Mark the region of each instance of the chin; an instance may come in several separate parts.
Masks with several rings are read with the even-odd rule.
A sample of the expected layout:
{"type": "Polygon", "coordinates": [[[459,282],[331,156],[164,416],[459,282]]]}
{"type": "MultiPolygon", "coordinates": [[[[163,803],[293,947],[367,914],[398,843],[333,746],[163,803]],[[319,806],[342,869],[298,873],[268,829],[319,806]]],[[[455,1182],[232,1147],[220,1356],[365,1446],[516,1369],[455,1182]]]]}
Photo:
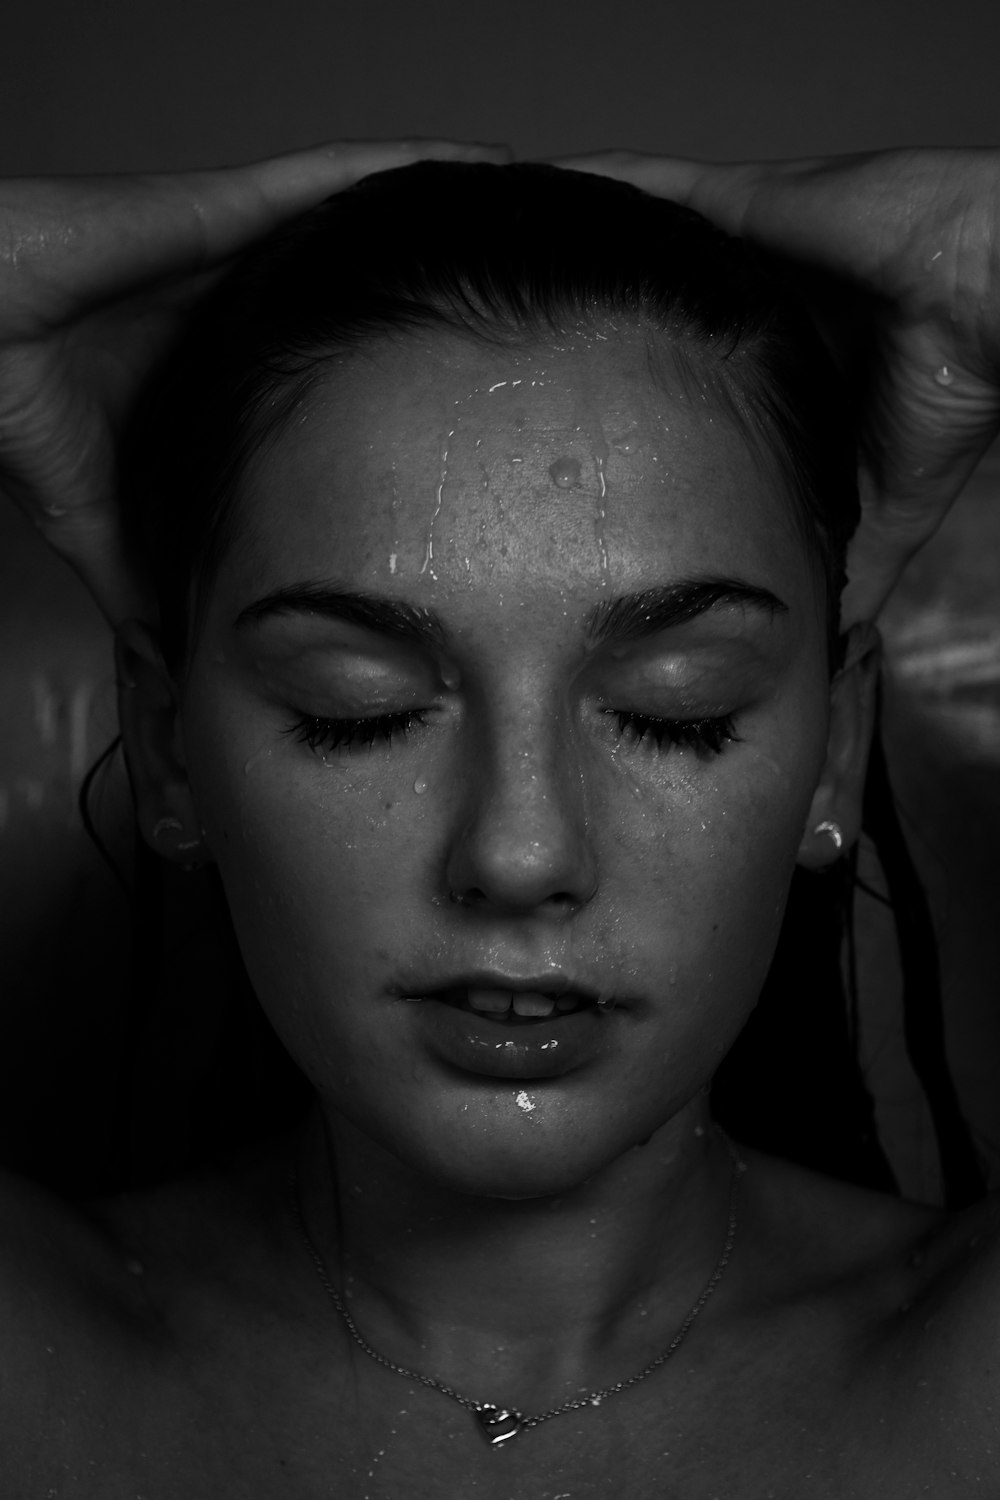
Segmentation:
{"type": "Polygon", "coordinates": [[[647,1124],[617,1141],[608,1131],[598,1139],[586,1139],[576,1132],[568,1142],[558,1131],[527,1123],[512,1139],[467,1139],[460,1152],[435,1152],[430,1160],[416,1161],[409,1155],[410,1164],[440,1186],[464,1196],[505,1201],[525,1201],[566,1196],[624,1158],[645,1147],[657,1132],[647,1124]]]}

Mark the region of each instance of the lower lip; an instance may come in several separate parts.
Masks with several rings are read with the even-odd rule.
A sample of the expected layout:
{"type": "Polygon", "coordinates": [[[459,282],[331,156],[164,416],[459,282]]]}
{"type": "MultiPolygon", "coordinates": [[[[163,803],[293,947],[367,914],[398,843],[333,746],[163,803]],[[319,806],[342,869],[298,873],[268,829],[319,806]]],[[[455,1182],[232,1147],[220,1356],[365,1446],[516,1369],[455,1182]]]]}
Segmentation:
{"type": "Polygon", "coordinates": [[[509,1025],[491,1020],[475,1012],[432,999],[404,1002],[414,1015],[414,1024],[443,1059],[465,1072],[481,1076],[522,1080],[560,1076],[596,1058],[604,1051],[617,1018],[615,1011],[599,1011],[591,1005],[575,1012],[556,1014],[527,1025],[509,1025]]]}

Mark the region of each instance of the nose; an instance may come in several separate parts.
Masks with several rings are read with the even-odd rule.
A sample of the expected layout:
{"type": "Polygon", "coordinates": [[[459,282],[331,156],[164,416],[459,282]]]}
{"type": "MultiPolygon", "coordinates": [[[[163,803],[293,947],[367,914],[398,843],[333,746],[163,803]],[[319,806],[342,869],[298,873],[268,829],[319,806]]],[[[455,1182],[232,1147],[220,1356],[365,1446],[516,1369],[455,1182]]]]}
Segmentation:
{"type": "Polygon", "coordinates": [[[489,734],[489,743],[474,746],[461,795],[446,867],[447,888],[453,900],[498,914],[534,914],[556,919],[569,917],[592,899],[598,886],[597,863],[588,822],[585,789],[580,762],[568,735],[552,720],[543,724],[536,720],[510,733],[489,734]]]}

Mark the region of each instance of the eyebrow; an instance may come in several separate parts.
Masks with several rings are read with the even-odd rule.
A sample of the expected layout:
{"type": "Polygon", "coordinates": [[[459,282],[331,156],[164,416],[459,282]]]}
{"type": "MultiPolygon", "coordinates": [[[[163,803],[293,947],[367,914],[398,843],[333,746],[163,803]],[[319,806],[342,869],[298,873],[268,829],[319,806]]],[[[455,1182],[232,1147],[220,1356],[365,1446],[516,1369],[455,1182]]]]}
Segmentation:
{"type": "MultiPolygon", "coordinates": [[[[640,639],[691,620],[720,604],[749,608],[768,617],[788,613],[787,605],[769,590],[734,578],[709,577],[684,580],[617,597],[597,605],[587,621],[586,634],[592,643],[640,639]]],[[[448,631],[434,611],[382,596],[349,591],[326,582],[308,582],[278,589],[245,607],[234,620],[235,629],[254,626],[273,616],[288,614],[317,615],[423,645],[441,646],[447,643],[448,631]]]]}
{"type": "Polygon", "coordinates": [[[721,604],[749,608],[770,618],[788,613],[788,606],[773,593],[765,588],[732,578],[711,577],[681,580],[671,584],[617,597],[601,604],[592,612],[586,632],[594,644],[609,640],[635,640],[687,622],[721,604]]]}
{"type": "Polygon", "coordinates": [[[312,614],[357,625],[367,629],[425,644],[443,645],[448,634],[433,611],[380,596],[348,591],[330,583],[308,582],[276,590],[244,608],[235,619],[234,627],[239,629],[247,625],[255,625],[272,616],[286,614],[312,614]]]}

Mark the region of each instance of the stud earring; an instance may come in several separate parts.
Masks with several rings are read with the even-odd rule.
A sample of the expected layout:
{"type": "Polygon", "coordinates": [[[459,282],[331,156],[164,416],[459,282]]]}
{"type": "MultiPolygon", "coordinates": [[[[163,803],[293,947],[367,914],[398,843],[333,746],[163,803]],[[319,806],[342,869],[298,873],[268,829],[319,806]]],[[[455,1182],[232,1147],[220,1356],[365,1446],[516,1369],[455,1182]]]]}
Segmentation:
{"type": "MultiPolygon", "coordinates": [[[[184,823],[176,817],[166,816],[157,820],[152,830],[152,836],[155,841],[165,834],[179,834],[184,832],[184,823]]],[[[195,851],[203,850],[204,830],[200,830],[199,837],[192,839],[177,839],[173,847],[178,855],[185,854],[189,856],[195,851]]],[[[203,860],[190,859],[182,864],[183,871],[190,873],[200,868],[203,860]]]]}
{"type": "Polygon", "coordinates": [[[831,820],[824,820],[815,826],[813,830],[814,837],[824,833],[831,838],[839,855],[844,843],[844,838],[842,830],[839,824],[831,820]]]}

